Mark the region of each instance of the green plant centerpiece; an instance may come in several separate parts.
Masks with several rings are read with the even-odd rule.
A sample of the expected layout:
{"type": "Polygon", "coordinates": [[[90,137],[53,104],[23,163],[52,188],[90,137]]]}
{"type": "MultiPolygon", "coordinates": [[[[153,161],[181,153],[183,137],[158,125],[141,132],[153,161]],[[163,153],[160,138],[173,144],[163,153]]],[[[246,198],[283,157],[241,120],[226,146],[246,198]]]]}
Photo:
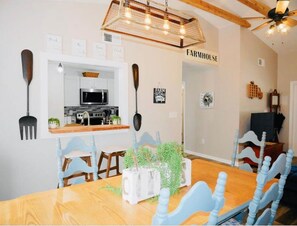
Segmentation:
{"type": "Polygon", "coordinates": [[[49,128],[58,128],[60,126],[60,122],[58,118],[49,118],[48,120],[48,124],[49,128]]]}
{"type": "Polygon", "coordinates": [[[181,182],[182,167],[183,153],[183,146],[178,144],[175,142],[169,142],[158,145],[156,152],[146,147],[139,148],[135,153],[133,149],[127,150],[124,158],[124,162],[125,168],[140,167],[148,167],[156,169],[160,172],[161,182],[161,188],[166,187],[170,189],[171,195],[175,194],[179,189],[181,182]]]}

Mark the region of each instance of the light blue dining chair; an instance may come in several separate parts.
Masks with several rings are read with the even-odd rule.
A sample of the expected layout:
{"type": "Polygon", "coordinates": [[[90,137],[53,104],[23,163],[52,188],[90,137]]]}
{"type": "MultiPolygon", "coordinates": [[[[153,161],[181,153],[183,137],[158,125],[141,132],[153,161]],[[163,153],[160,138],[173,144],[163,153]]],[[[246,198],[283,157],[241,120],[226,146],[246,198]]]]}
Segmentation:
{"type": "MultiPolygon", "coordinates": [[[[269,170],[269,168],[271,161],[271,157],[267,156],[265,158],[261,170],[257,176],[257,184],[253,198],[249,205],[248,210],[248,215],[246,225],[272,225],[274,221],[279,204],[283,194],[284,186],[286,182],[287,177],[290,171],[293,155],[293,151],[289,150],[286,156],[283,152],[277,159],[273,164],[269,170]],[[273,183],[265,193],[262,192],[267,183],[276,177],[280,173],[280,178],[277,182],[273,183]],[[258,213],[259,211],[263,212],[259,215],[258,213]]],[[[237,220],[234,217],[221,225],[242,225],[242,222],[237,220]]]]}
{"type": "Polygon", "coordinates": [[[218,220],[218,214],[220,210],[223,206],[225,200],[224,195],[227,176],[226,172],[220,172],[218,177],[216,186],[213,195],[211,190],[205,182],[201,181],[197,182],[190,190],[182,199],[178,207],[172,212],[168,214],[168,207],[170,196],[170,192],[168,188],[163,188],[160,193],[159,202],[156,213],[153,217],[152,225],[161,225],[166,224],[173,225],[177,225],[181,224],[192,215],[197,212],[201,211],[210,213],[207,225],[215,225],[218,220]]]}
{"type": "Polygon", "coordinates": [[[82,174],[88,174],[92,175],[90,179],[93,180],[98,180],[97,171],[97,167],[95,157],[96,149],[94,137],[93,135],[90,139],[91,144],[87,145],[80,137],[74,137],[70,140],[65,148],[62,148],[61,142],[61,138],[57,138],[57,149],[58,171],[58,177],[59,183],[58,187],[60,188],[68,185],[68,180],[72,178],[72,184],[77,184],[82,183],[86,181],[86,179],[82,174]],[[90,158],[91,160],[89,163],[84,157],[90,158]],[[67,160],[67,165],[64,161],[63,167],[62,164],[63,160],[67,160]],[[66,181],[66,183],[63,182],[66,181]]]}
{"type": "MultiPolygon", "coordinates": [[[[235,165],[236,160],[242,160],[246,158],[255,163],[258,165],[257,170],[258,174],[260,171],[263,159],[264,151],[265,146],[266,132],[263,132],[262,135],[261,141],[258,140],[257,136],[253,131],[249,131],[244,134],[240,139],[239,136],[239,131],[237,130],[235,135],[234,142],[233,152],[232,157],[231,166],[235,167],[235,165]],[[254,150],[250,147],[248,147],[244,148],[239,154],[239,144],[248,144],[248,142],[252,142],[255,145],[260,147],[259,153],[259,157],[256,157],[254,150]]],[[[244,163],[239,165],[239,168],[246,171],[251,172],[253,172],[253,169],[250,164],[246,163],[244,163]]]]}
{"type": "Polygon", "coordinates": [[[133,134],[133,141],[132,145],[134,150],[139,150],[137,149],[144,146],[152,148],[156,148],[157,146],[161,144],[161,141],[159,132],[156,132],[156,138],[154,139],[152,135],[151,136],[148,132],[144,132],[138,140],[137,139],[135,131],[133,134]]]}
{"type": "Polygon", "coordinates": [[[247,225],[272,225],[274,221],[279,204],[283,194],[283,192],[287,177],[290,171],[293,157],[293,151],[288,149],[287,155],[281,154],[273,164],[269,170],[269,167],[271,159],[269,156],[266,156],[262,167],[260,172],[257,177],[257,185],[252,202],[249,205],[249,212],[247,220],[247,225]],[[264,186],[270,181],[278,175],[279,173],[281,178],[276,182],[272,184],[268,190],[262,196],[264,186]],[[256,215],[258,211],[266,208],[262,214],[256,219],[256,215]],[[271,202],[271,208],[266,206],[271,202]]]}

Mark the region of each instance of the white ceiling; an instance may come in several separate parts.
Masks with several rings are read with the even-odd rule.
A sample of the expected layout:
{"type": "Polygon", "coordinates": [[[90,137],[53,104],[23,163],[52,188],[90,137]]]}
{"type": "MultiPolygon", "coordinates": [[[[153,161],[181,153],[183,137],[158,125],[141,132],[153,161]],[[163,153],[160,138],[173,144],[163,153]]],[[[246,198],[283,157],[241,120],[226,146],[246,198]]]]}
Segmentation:
{"type": "MultiPolygon", "coordinates": [[[[268,36],[266,32],[269,26],[268,27],[252,32],[269,46],[277,53],[284,53],[292,51],[297,51],[297,26],[290,29],[287,34],[281,34],[276,32],[272,35],[268,36]]],[[[228,11],[238,16],[243,17],[264,16],[235,0],[208,0],[207,2],[220,8],[228,11]]],[[[222,18],[206,12],[202,10],[198,9],[193,9],[193,12],[206,19],[212,24],[218,28],[222,29],[227,26],[230,26],[232,23],[222,18]]],[[[276,1],[272,0],[257,0],[273,9],[276,5],[276,1]]],[[[249,20],[251,25],[250,30],[263,23],[269,20],[260,20],[249,20]]],[[[290,0],[289,10],[293,10],[297,9],[297,0],[290,0]]],[[[176,3],[178,2],[173,1],[169,1],[170,4],[176,3]]],[[[297,15],[293,18],[297,20],[297,15]]]]}

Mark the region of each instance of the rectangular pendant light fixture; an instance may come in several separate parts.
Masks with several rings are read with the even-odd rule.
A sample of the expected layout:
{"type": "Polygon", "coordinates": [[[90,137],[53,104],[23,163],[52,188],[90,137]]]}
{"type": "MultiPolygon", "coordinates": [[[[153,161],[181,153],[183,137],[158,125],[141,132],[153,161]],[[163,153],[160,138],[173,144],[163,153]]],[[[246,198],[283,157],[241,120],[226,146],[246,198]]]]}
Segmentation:
{"type": "Polygon", "coordinates": [[[197,19],[181,12],[168,7],[168,0],[166,0],[164,5],[153,1],[135,0],[112,0],[102,26],[102,30],[104,30],[137,37],[142,39],[149,40],[168,45],[182,48],[205,42],[205,39],[199,23],[197,19]]]}

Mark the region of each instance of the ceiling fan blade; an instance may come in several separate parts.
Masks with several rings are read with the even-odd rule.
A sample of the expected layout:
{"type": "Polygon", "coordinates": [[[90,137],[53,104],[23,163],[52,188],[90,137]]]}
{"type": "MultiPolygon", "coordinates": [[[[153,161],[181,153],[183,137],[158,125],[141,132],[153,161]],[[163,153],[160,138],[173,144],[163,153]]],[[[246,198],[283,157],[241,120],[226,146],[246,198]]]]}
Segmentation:
{"type": "Polygon", "coordinates": [[[251,30],[253,31],[261,29],[273,21],[274,20],[269,20],[271,21],[268,21],[260,25],[253,29],[251,30]]]}
{"type": "Polygon", "coordinates": [[[289,16],[297,16],[297,9],[294,10],[289,12],[288,15],[289,16]]]}
{"type": "Polygon", "coordinates": [[[282,21],[282,23],[283,23],[288,26],[293,27],[297,25],[297,20],[290,18],[286,17],[288,18],[284,18],[282,21]]]}
{"type": "Polygon", "coordinates": [[[286,10],[288,7],[290,1],[288,0],[278,0],[276,6],[276,10],[274,11],[278,14],[284,14],[286,10]]]}
{"type": "Polygon", "coordinates": [[[257,19],[270,19],[266,17],[242,17],[242,19],[250,20],[257,19]]]}

